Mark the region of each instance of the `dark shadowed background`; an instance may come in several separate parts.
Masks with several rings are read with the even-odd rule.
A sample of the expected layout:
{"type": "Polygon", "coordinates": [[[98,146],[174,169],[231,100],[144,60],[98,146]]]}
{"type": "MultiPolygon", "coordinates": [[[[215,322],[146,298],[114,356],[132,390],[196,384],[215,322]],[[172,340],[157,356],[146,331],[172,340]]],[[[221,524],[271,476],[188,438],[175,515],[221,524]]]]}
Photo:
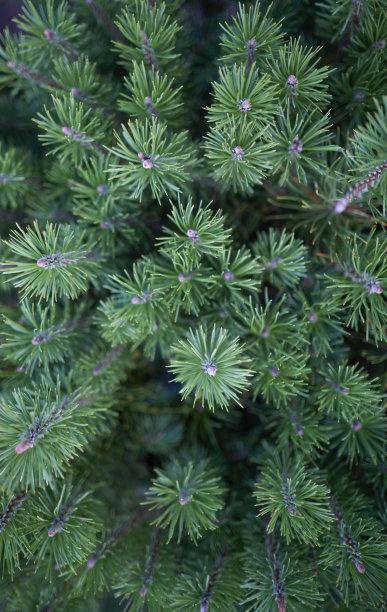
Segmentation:
{"type": "Polygon", "coordinates": [[[0,30],[3,30],[7,25],[13,33],[16,29],[15,25],[12,21],[12,18],[16,16],[18,13],[22,4],[21,0],[0,0],[0,30]]]}

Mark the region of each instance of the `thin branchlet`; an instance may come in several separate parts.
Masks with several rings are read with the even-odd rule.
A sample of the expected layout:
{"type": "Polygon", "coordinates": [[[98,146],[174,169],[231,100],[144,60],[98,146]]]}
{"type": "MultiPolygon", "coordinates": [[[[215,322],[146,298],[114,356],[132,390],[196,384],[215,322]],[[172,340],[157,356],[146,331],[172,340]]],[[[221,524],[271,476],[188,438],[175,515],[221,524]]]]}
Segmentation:
{"type": "Polygon", "coordinates": [[[81,101],[85,101],[87,104],[93,108],[102,110],[103,114],[107,117],[111,118],[116,124],[121,124],[123,119],[120,113],[113,111],[100,102],[93,100],[89,94],[84,92],[77,87],[72,87],[71,92],[74,97],[81,101]]]}
{"type": "Polygon", "coordinates": [[[62,324],[58,324],[50,328],[41,331],[32,338],[31,343],[35,345],[48,342],[52,339],[53,336],[57,336],[62,334],[69,330],[82,326],[86,319],[82,317],[77,319],[70,319],[62,324]]]}
{"type": "Polygon", "coordinates": [[[93,376],[97,376],[101,374],[104,370],[120,356],[124,349],[124,346],[117,346],[108,353],[105,358],[98,363],[93,370],[93,376]]]}
{"type": "Polygon", "coordinates": [[[16,512],[23,504],[27,497],[27,490],[22,490],[14,494],[7,507],[0,515],[0,533],[5,529],[8,523],[9,523],[16,512]]]}
{"type": "Polygon", "coordinates": [[[87,563],[87,568],[92,568],[101,558],[105,556],[108,551],[114,547],[116,543],[136,525],[149,511],[143,507],[136,511],[129,519],[112,532],[111,536],[106,541],[102,542],[94,554],[90,558],[87,563]]]}
{"type": "Polygon", "coordinates": [[[62,506],[59,511],[58,516],[53,519],[50,526],[48,530],[48,536],[53,537],[57,534],[61,532],[65,524],[69,519],[71,514],[74,509],[75,498],[72,497],[68,499],[67,503],[62,506]]]}
{"type": "Polygon", "coordinates": [[[47,40],[52,44],[57,45],[61,47],[66,51],[67,51],[72,61],[76,61],[80,58],[74,51],[66,40],[59,34],[49,29],[45,29],[44,34],[47,40]]]}
{"type": "Polygon", "coordinates": [[[34,82],[41,86],[46,86],[55,89],[61,89],[61,87],[56,81],[51,78],[49,78],[40,72],[34,71],[24,64],[20,62],[16,63],[12,61],[8,61],[7,66],[15,72],[15,74],[19,75],[30,81],[34,82]]]}
{"type": "Polygon", "coordinates": [[[160,542],[162,530],[161,527],[156,527],[155,530],[153,539],[150,548],[149,555],[145,570],[143,577],[143,582],[142,586],[140,590],[140,596],[145,597],[148,590],[148,586],[152,585],[155,569],[156,564],[159,553],[160,542]]]}
{"type": "Polygon", "coordinates": [[[212,596],[217,583],[221,576],[224,568],[227,555],[227,551],[221,551],[219,554],[211,573],[206,590],[202,593],[200,612],[208,612],[212,596]]]}
{"type": "Polygon", "coordinates": [[[89,6],[97,20],[106,28],[107,32],[111,35],[113,39],[121,42],[125,41],[125,39],[115,24],[98,3],[94,0],[85,0],[86,4],[89,6]]]}
{"type": "Polygon", "coordinates": [[[362,285],[367,289],[368,295],[375,294],[381,294],[383,291],[379,281],[376,280],[372,277],[366,272],[358,273],[356,271],[352,266],[346,269],[340,264],[336,263],[335,268],[341,272],[344,276],[350,278],[354,282],[358,283],[362,285]]]}
{"type": "Polygon", "coordinates": [[[64,126],[61,128],[63,134],[69,138],[79,143],[83,146],[88,149],[93,148],[98,152],[107,155],[108,151],[101,145],[97,141],[93,140],[87,139],[86,134],[77,130],[74,128],[68,126],[64,126]]]}
{"type": "Polygon", "coordinates": [[[274,538],[273,534],[269,534],[266,530],[265,543],[268,554],[268,557],[271,569],[271,575],[273,586],[273,590],[278,609],[279,612],[286,612],[286,599],[285,582],[282,576],[283,573],[280,558],[274,538]]]}
{"type": "Polygon", "coordinates": [[[363,194],[367,193],[370,188],[374,187],[384,172],[387,168],[387,160],[384,163],[376,167],[374,171],[368,173],[368,177],[363,180],[358,182],[347,190],[343,196],[333,202],[333,211],[338,214],[342,214],[353,201],[360,198],[363,194]]]}
{"type": "Polygon", "coordinates": [[[146,34],[143,30],[140,30],[141,46],[144,56],[145,60],[148,65],[153,66],[156,71],[161,73],[161,70],[157,62],[155,52],[151,45],[151,42],[146,34]]]}
{"type": "Polygon", "coordinates": [[[292,492],[290,484],[288,479],[283,474],[282,479],[282,484],[281,489],[283,496],[285,508],[286,508],[291,516],[296,516],[297,512],[295,500],[295,496],[292,492]]]}
{"type": "Polygon", "coordinates": [[[85,260],[93,259],[96,253],[90,252],[77,255],[72,253],[64,253],[58,252],[53,254],[45,255],[36,262],[39,267],[47,269],[54,269],[67,266],[76,265],[85,260]]]}
{"type": "Polygon", "coordinates": [[[336,520],[341,539],[341,544],[345,547],[349,557],[356,569],[360,574],[364,574],[366,570],[356,540],[352,537],[349,526],[345,518],[342,510],[331,494],[329,497],[329,503],[336,520]]]}
{"type": "Polygon", "coordinates": [[[68,396],[63,396],[59,406],[55,403],[52,411],[46,419],[46,413],[43,413],[42,418],[36,417],[34,426],[29,426],[26,432],[21,436],[22,440],[15,448],[16,454],[21,454],[34,447],[37,442],[46,435],[46,434],[56,422],[58,422],[64,413],[69,401],[68,396]]]}

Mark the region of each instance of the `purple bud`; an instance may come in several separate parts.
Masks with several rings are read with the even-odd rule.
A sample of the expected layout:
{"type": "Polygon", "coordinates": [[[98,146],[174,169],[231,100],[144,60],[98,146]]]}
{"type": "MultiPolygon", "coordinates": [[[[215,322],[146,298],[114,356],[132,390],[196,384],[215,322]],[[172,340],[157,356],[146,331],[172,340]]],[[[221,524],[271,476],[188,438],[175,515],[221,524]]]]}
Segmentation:
{"type": "Polygon", "coordinates": [[[70,137],[72,136],[73,132],[73,130],[69,127],[65,126],[63,127],[62,128],[62,133],[67,136],[70,137]]]}
{"type": "Polygon", "coordinates": [[[362,574],[366,573],[365,572],[365,568],[364,564],[360,561],[356,559],[353,561],[357,571],[362,574]]]}
{"type": "Polygon", "coordinates": [[[88,560],[87,564],[88,568],[93,568],[96,563],[97,563],[98,559],[99,558],[95,555],[88,560]]]}
{"type": "Polygon", "coordinates": [[[352,427],[354,431],[358,431],[362,429],[362,425],[360,421],[355,421],[352,426],[352,427]]]}
{"type": "Polygon", "coordinates": [[[234,280],[234,276],[232,272],[227,270],[223,273],[223,275],[225,280],[228,281],[232,281],[234,280]]]}
{"type": "Polygon", "coordinates": [[[147,104],[148,106],[152,104],[152,100],[150,96],[146,96],[145,99],[146,106],[147,104]]]}
{"type": "Polygon", "coordinates": [[[312,323],[313,323],[317,322],[318,318],[316,314],[314,313],[310,313],[308,317],[309,321],[312,323]]]}
{"type": "Polygon", "coordinates": [[[54,32],[48,29],[45,29],[44,32],[45,37],[51,42],[54,40],[55,36],[54,32]]]}
{"type": "Polygon", "coordinates": [[[374,294],[379,294],[383,293],[383,290],[379,283],[376,281],[370,280],[367,284],[368,291],[368,295],[374,294]]]}
{"type": "Polygon", "coordinates": [[[147,587],[143,585],[140,590],[140,597],[145,597],[147,595],[148,589],[147,587]]]}
{"type": "Polygon", "coordinates": [[[179,273],[178,278],[179,282],[181,283],[185,282],[186,278],[185,274],[181,273],[179,273]]]}
{"type": "Polygon", "coordinates": [[[208,361],[204,362],[203,367],[204,370],[208,375],[213,376],[216,374],[217,370],[216,365],[212,362],[206,362],[208,361]]]}
{"type": "Polygon", "coordinates": [[[200,612],[208,612],[209,608],[209,602],[207,601],[203,602],[202,601],[200,608],[200,612]]]}
{"type": "Polygon", "coordinates": [[[226,314],[224,310],[220,310],[219,312],[219,316],[222,318],[223,318],[227,315],[226,314]]]}
{"type": "Polygon", "coordinates": [[[292,506],[289,506],[288,509],[288,511],[291,516],[295,516],[297,513],[296,509],[292,506]]]}
{"type": "Polygon", "coordinates": [[[383,38],[382,40],[377,41],[371,45],[371,49],[381,49],[385,48],[386,44],[386,42],[383,38]]]}
{"type": "Polygon", "coordinates": [[[186,233],[186,234],[192,243],[197,242],[199,239],[199,234],[195,230],[189,229],[188,229],[186,233]]]}
{"type": "Polygon", "coordinates": [[[262,331],[260,335],[264,338],[268,338],[270,334],[269,328],[265,327],[262,331]]]}
{"type": "Polygon", "coordinates": [[[43,257],[37,261],[37,264],[39,267],[46,268],[48,267],[48,262],[46,257],[43,257]]]}
{"type": "Polygon", "coordinates": [[[105,195],[108,191],[109,188],[108,187],[106,184],[102,184],[97,187],[97,192],[102,195],[105,195]]]}
{"type": "Polygon", "coordinates": [[[255,38],[254,38],[247,42],[247,48],[252,49],[256,47],[257,46],[257,42],[255,38]]]}
{"type": "Polygon", "coordinates": [[[250,100],[246,99],[240,99],[238,103],[238,107],[242,112],[246,112],[250,110],[251,108],[251,104],[250,100]]]}
{"type": "Polygon", "coordinates": [[[296,136],[293,141],[288,148],[288,152],[291,153],[295,153],[298,158],[303,149],[303,145],[302,142],[298,136],[296,136]]]}
{"type": "Polygon", "coordinates": [[[20,373],[23,373],[25,371],[26,367],[24,366],[17,366],[16,371],[20,373]]]}
{"type": "Polygon", "coordinates": [[[7,64],[8,67],[12,69],[16,68],[15,67],[15,66],[14,62],[10,61],[8,61],[7,64]]]}
{"type": "Polygon", "coordinates": [[[289,75],[287,81],[287,86],[290,87],[296,87],[298,84],[298,80],[295,75],[289,75]]]}
{"type": "Polygon", "coordinates": [[[304,432],[305,431],[301,428],[298,428],[297,430],[297,434],[301,437],[303,436],[304,432]]]}
{"type": "Polygon", "coordinates": [[[343,213],[346,209],[350,201],[346,196],[335,201],[333,206],[334,210],[337,214],[339,214],[343,213]]]}
{"type": "Polygon", "coordinates": [[[339,393],[341,393],[344,395],[348,395],[349,391],[349,389],[338,384],[335,384],[334,386],[334,390],[339,393]]]}
{"type": "Polygon", "coordinates": [[[185,505],[190,502],[192,501],[192,495],[187,492],[183,490],[183,491],[180,492],[179,497],[179,501],[180,505],[185,505]]]}
{"type": "Polygon", "coordinates": [[[51,525],[48,531],[48,536],[51,537],[55,536],[58,533],[62,531],[62,526],[61,522],[56,522],[55,524],[51,525]]]}
{"type": "Polygon", "coordinates": [[[266,270],[269,270],[277,268],[279,265],[283,263],[283,259],[280,257],[276,257],[271,260],[267,262],[266,262],[264,266],[266,270]]]}
{"type": "Polygon", "coordinates": [[[23,453],[34,446],[34,440],[31,438],[28,439],[20,443],[16,446],[15,451],[17,454],[21,454],[23,453]]]}
{"type": "Polygon", "coordinates": [[[95,376],[98,376],[100,373],[100,369],[96,368],[95,368],[92,373],[94,377],[95,376]]]}
{"type": "Polygon", "coordinates": [[[272,368],[271,367],[269,371],[270,373],[273,377],[278,377],[278,376],[280,373],[279,369],[275,367],[272,368]]]}
{"type": "Polygon", "coordinates": [[[132,304],[136,305],[142,302],[142,300],[140,296],[136,296],[132,298],[131,301],[132,304]]]}
{"type": "Polygon", "coordinates": [[[232,151],[235,157],[237,157],[238,159],[242,159],[241,158],[244,153],[244,152],[243,148],[239,145],[237,145],[232,151]]]}
{"type": "Polygon", "coordinates": [[[79,97],[81,94],[81,90],[79,88],[73,87],[72,89],[71,87],[71,92],[75,97],[79,97]]]}
{"type": "Polygon", "coordinates": [[[152,159],[151,158],[147,158],[145,159],[144,159],[142,164],[145,169],[149,169],[153,167],[154,163],[152,159]]]}

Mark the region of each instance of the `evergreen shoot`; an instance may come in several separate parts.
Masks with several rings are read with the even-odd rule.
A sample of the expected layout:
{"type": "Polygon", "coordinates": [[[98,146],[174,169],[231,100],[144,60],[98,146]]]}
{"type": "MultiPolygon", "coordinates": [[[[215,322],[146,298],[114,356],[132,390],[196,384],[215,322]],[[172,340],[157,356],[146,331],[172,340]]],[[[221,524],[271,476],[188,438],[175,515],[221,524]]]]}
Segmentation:
{"type": "Polygon", "coordinates": [[[387,609],[386,478],[387,288],[387,0],[216,0],[2,0],[0,22],[0,612],[380,612],[387,609]]]}

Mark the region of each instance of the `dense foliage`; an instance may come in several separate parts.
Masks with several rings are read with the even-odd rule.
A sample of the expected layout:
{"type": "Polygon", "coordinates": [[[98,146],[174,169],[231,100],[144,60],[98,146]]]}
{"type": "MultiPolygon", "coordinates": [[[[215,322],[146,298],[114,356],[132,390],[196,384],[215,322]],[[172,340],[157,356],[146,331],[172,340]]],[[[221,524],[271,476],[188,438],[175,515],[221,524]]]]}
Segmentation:
{"type": "Polygon", "coordinates": [[[387,561],[383,527],[386,517],[385,409],[387,252],[385,239],[387,191],[387,0],[274,0],[273,4],[222,0],[25,0],[11,29],[4,28],[0,50],[0,315],[0,556],[1,560],[0,609],[5,612],[199,611],[310,612],[384,610],[387,561]]]}

